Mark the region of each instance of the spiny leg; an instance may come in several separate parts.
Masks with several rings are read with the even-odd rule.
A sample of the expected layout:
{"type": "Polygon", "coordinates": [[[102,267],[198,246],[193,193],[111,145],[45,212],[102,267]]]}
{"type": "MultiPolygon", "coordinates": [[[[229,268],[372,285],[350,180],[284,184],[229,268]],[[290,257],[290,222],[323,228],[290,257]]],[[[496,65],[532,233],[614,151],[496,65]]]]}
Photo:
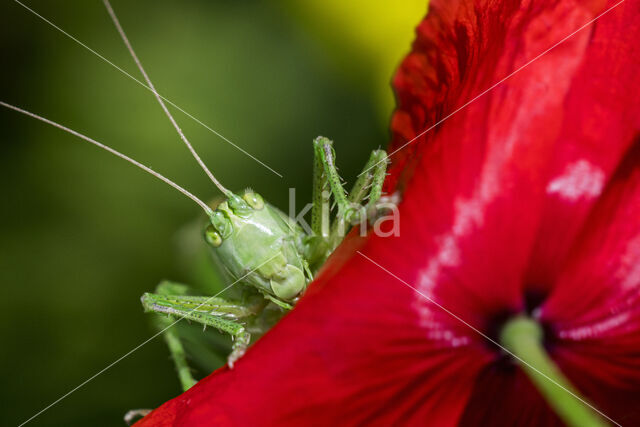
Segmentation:
{"type": "Polygon", "coordinates": [[[311,233],[304,238],[305,253],[304,258],[308,262],[310,270],[314,272],[322,265],[330,253],[328,243],[330,235],[331,220],[330,215],[331,192],[328,182],[328,177],[321,153],[323,140],[331,142],[325,138],[320,137],[314,140],[314,156],[311,221],[311,233]]]}
{"type": "MultiPolygon", "coordinates": [[[[350,207],[355,212],[355,206],[359,206],[360,222],[365,221],[371,216],[377,202],[380,198],[382,194],[382,187],[386,176],[387,160],[387,153],[383,150],[374,150],[371,154],[361,173],[358,177],[347,199],[350,207]],[[362,207],[361,204],[368,199],[367,204],[362,207]]],[[[333,249],[340,243],[347,231],[350,225],[348,220],[357,218],[349,218],[339,215],[332,225],[329,240],[331,249],[333,249]]]]}
{"type": "Polygon", "coordinates": [[[215,297],[179,295],[153,294],[147,293],[142,296],[142,302],[146,311],[164,314],[178,318],[184,318],[204,325],[213,327],[232,336],[234,340],[231,353],[228,358],[230,368],[243,355],[249,344],[251,336],[241,320],[256,315],[263,306],[258,304],[247,306],[215,297]]]}
{"type": "Polygon", "coordinates": [[[312,199],[312,218],[311,227],[312,231],[315,236],[320,236],[326,239],[329,235],[330,220],[329,215],[330,192],[327,186],[327,178],[326,169],[323,163],[322,156],[319,155],[318,148],[317,138],[314,142],[314,159],[313,176],[312,199]]]}
{"type": "Polygon", "coordinates": [[[373,150],[362,172],[359,176],[349,196],[347,194],[343,186],[335,164],[335,155],[332,141],[324,137],[319,137],[314,140],[314,154],[315,158],[314,177],[314,204],[322,199],[316,200],[316,189],[321,187],[316,181],[320,180],[328,182],[339,210],[339,216],[348,217],[353,204],[360,204],[365,198],[369,197],[368,207],[372,205],[381,197],[382,185],[385,177],[387,162],[387,156],[385,150],[373,150]],[[324,173],[320,176],[319,169],[321,165],[324,173]]]}
{"type": "MultiPolygon", "coordinates": [[[[180,339],[178,329],[172,327],[176,320],[174,316],[158,315],[154,315],[153,323],[155,328],[162,333],[174,363],[178,376],[179,380],[184,391],[188,390],[197,382],[193,377],[190,368],[188,364],[185,350],[180,339]]],[[[156,288],[156,293],[167,295],[183,295],[188,293],[188,286],[167,281],[162,281],[156,288]]]]}
{"type": "MultiPolygon", "coordinates": [[[[324,137],[317,137],[314,141],[314,155],[316,164],[323,167],[323,183],[328,183],[334,198],[335,202],[338,207],[338,217],[344,217],[348,219],[351,211],[351,206],[335,165],[335,155],[332,141],[324,137]]],[[[314,208],[316,201],[314,198],[314,208]]]]}
{"type": "Polygon", "coordinates": [[[141,298],[145,310],[154,312],[154,324],[157,329],[162,332],[177,370],[178,376],[182,386],[185,391],[197,382],[193,377],[187,361],[186,354],[177,328],[172,327],[181,316],[176,313],[172,313],[161,307],[152,308],[153,301],[172,301],[179,300],[185,309],[190,310],[197,308],[201,310],[214,310],[221,315],[231,319],[241,319],[255,314],[262,308],[257,305],[246,306],[236,303],[229,302],[221,298],[202,296],[188,296],[190,288],[186,285],[168,281],[163,281],[156,288],[156,294],[146,294],[141,298]]]}
{"type": "Polygon", "coordinates": [[[387,173],[386,173],[388,162],[387,152],[379,149],[372,152],[369,159],[354,186],[352,193],[354,193],[359,180],[363,180],[364,184],[363,185],[365,193],[364,198],[353,202],[361,204],[364,199],[368,198],[368,201],[366,205],[367,209],[374,206],[382,196],[382,189],[387,173]],[[365,194],[367,189],[369,189],[369,193],[365,194]]]}

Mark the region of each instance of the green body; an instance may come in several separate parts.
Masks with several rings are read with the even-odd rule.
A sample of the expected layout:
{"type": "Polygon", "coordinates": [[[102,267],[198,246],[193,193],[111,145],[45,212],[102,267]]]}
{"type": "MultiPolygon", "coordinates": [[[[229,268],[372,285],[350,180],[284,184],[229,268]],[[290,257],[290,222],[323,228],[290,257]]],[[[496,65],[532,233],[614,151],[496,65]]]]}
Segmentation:
{"type": "Polygon", "coordinates": [[[261,203],[259,208],[241,209],[234,211],[225,200],[215,211],[223,213],[225,221],[231,224],[226,237],[222,236],[222,243],[218,246],[212,243],[214,256],[234,280],[243,277],[243,283],[254,288],[271,300],[284,305],[293,304],[313,278],[308,271],[308,266],[303,254],[302,230],[286,218],[282,212],[266,203],[261,203]]]}
{"type": "Polygon", "coordinates": [[[225,194],[226,198],[212,213],[204,234],[216,262],[225,270],[232,282],[229,286],[242,285],[244,290],[242,301],[231,301],[223,298],[191,295],[187,286],[166,282],[159,285],[156,292],[143,295],[142,302],[146,311],[167,315],[158,321],[158,327],[163,331],[184,389],[188,389],[195,383],[186,361],[185,352],[177,332],[169,327],[176,318],[185,318],[230,334],[234,339],[232,351],[228,358],[230,368],[243,355],[251,340],[265,332],[285,313],[292,308],[307,288],[315,274],[352,225],[362,220],[356,214],[374,215],[386,172],[387,157],[385,151],[375,150],[348,195],[343,187],[335,166],[335,157],[331,140],[321,137],[314,140],[314,179],[311,233],[307,232],[282,212],[264,201],[260,195],[249,190],[239,195],[229,192],[225,194]],[[332,201],[339,208],[332,222],[329,214],[332,201]],[[368,198],[367,205],[361,203],[368,198]]]}

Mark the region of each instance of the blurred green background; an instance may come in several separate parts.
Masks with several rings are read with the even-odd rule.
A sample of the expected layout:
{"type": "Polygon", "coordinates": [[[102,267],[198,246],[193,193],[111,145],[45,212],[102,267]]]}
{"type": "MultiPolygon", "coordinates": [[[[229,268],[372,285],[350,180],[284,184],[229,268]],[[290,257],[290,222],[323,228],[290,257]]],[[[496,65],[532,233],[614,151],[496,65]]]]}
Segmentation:
{"type": "MultiPolygon", "coordinates": [[[[149,318],[143,314],[138,297],[166,278],[212,288],[219,285],[203,259],[198,229],[191,226],[200,214],[198,207],[174,190],[128,164],[50,126],[3,109],[0,113],[1,234],[0,257],[1,400],[0,425],[18,425],[150,337],[149,318]]],[[[392,1],[176,1],[113,1],[113,6],[159,92],[279,172],[282,179],[177,111],[174,115],[203,158],[227,187],[238,190],[250,185],[278,207],[288,211],[288,187],[296,187],[299,207],[308,202],[311,192],[312,138],[320,134],[335,139],[340,170],[350,182],[365,162],[370,150],[387,144],[389,115],[393,104],[389,82],[393,69],[409,48],[415,26],[427,9],[423,1],[408,1],[399,6],[392,1]]],[[[43,115],[108,144],[149,165],[207,200],[217,194],[182,145],[150,93],[16,3],[8,0],[0,6],[0,99],[43,115]]],[[[162,339],[154,339],[32,421],[29,425],[123,425],[122,416],[128,409],[154,407],[179,393],[179,386],[162,339]]],[[[29,1],[24,3],[137,77],[137,73],[100,1],[29,1]]],[[[212,359],[202,362],[200,367],[220,363],[212,359]]]]}

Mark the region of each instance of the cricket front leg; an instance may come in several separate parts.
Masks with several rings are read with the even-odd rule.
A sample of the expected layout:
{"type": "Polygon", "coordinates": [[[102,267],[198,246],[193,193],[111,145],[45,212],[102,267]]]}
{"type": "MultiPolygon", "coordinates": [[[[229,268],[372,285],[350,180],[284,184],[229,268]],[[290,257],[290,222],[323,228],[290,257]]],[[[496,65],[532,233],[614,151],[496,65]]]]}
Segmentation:
{"type": "MultiPolygon", "coordinates": [[[[372,152],[370,157],[363,170],[359,175],[358,180],[363,180],[366,183],[363,188],[365,195],[365,197],[356,203],[362,203],[363,200],[368,200],[366,205],[367,211],[377,203],[380,199],[382,195],[382,188],[387,174],[388,158],[386,151],[378,149],[372,152]]],[[[359,181],[357,181],[351,193],[355,193],[359,181]]]]}
{"type": "Polygon", "coordinates": [[[304,248],[304,257],[308,264],[311,271],[313,272],[317,271],[331,253],[329,243],[331,223],[330,215],[331,213],[331,187],[329,184],[329,175],[327,172],[328,168],[324,159],[323,150],[324,143],[332,144],[325,138],[320,137],[314,140],[314,159],[312,193],[311,232],[303,238],[304,248]]]}
{"type": "MultiPolygon", "coordinates": [[[[380,199],[382,195],[382,187],[385,179],[388,160],[385,150],[374,150],[371,154],[363,170],[359,175],[347,199],[350,207],[358,207],[359,215],[351,220],[356,219],[360,222],[368,221],[371,217],[375,216],[376,210],[376,204],[380,199]],[[365,200],[367,201],[366,205],[362,205],[365,200]]],[[[338,216],[332,225],[329,239],[332,249],[336,247],[342,240],[348,229],[351,225],[344,216],[338,216]]]]}
{"type": "MultiPolygon", "coordinates": [[[[327,138],[323,137],[317,137],[314,141],[314,155],[316,164],[322,167],[324,181],[329,187],[334,198],[335,202],[338,207],[338,217],[342,217],[348,220],[348,217],[352,215],[352,206],[348,199],[346,192],[343,186],[335,164],[335,155],[333,147],[333,142],[327,138]]],[[[314,207],[316,202],[314,198],[314,207]]]]}
{"type": "Polygon", "coordinates": [[[247,306],[216,297],[180,295],[173,295],[145,293],[142,298],[142,303],[146,311],[170,316],[174,319],[172,325],[184,318],[206,326],[211,326],[222,332],[227,333],[233,337],[232,351],[228,358],[228,364],[232,368],[234,364],[244,353],[250,342],[251,336],[243,321],[257,314],[263,306],[259,305],[247,306]]]}
{"type": "Polygon", "coordinates": [[[330,216],[330,198],[331,194],[328,182],[328,176],[326,172],[326,167],[320,150],[322,142],[319,136],[314,142],[314,160],[313,175],[312,198],[311,228],[314,236],[325,239],[329,238],[330,216]]]}

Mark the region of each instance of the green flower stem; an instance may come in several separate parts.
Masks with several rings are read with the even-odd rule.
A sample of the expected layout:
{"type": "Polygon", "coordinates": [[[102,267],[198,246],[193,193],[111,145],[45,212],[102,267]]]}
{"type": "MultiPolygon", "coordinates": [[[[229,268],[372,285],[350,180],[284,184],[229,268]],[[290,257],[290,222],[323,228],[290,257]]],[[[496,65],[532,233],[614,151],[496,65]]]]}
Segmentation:
{"type": "Polygon", "coordinates": [[[543,343],[543,331],[540,325],[533,319],[523,316],[518,316],[508,321],[502,330],[500,340],[502,345],[525,363],[520,363],[522,369],[563,422],[569,426],[596,427],[609,425],[599,413],[585,403],[586,401],[561,372],[546,352],[543,343]]]}

